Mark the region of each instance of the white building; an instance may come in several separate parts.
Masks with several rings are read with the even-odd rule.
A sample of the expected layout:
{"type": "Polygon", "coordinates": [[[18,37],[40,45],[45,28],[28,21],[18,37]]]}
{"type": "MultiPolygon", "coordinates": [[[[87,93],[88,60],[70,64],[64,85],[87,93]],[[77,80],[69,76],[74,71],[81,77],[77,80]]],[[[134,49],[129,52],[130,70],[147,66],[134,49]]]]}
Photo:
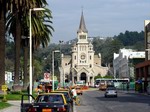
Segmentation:
{"type": "Polygon", "coordinates": [[[89,84],[93,86],[94,84],[94,77],[98,75],[104,76],[107,75],[108,69],[108,67],[102,67],[101,64],[101,54],[95,55],[95,51],[93,50],[93,46],[91,42],[89,42],[87,36],[88,38],[88,31],[86,28],[86,26],[84,20],[83,11],[81,16],[79,28],[77,31],[77,42],[72,45],[72,54],[70,55],[63,55],[63,53],[61,59],[60,76],[61,76],[60,79],[61,83],[66,79],[70,80],[74,83],[73,84],[77,81],[84,80],[86,84],[86,85],[90,85],[89,84]]]}
{"type": "Polygon", "coordinates": [[[129,60],[135,59],[136,58],[141,59],[139,58],[144,59],[145,59],[145,52],[137,52],[131,49],[127,49],[123,48],[124,49],[120,49],[119,54],[114,53],[113,65],[114,69],[114,73],[115,77],[120,78],[129,78],[134,77],[134,67],[130,65],[131,63],[129,65],[129,60]]]}

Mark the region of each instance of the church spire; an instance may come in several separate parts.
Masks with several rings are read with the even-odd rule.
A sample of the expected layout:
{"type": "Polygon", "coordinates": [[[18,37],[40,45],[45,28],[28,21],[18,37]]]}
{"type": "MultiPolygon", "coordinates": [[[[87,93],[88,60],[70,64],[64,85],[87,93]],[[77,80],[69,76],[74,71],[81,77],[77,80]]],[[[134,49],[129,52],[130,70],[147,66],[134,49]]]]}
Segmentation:
{"type": "Polygon", "coordinates": [[[88,29],[87,31],[84,19],[83,10],[82,12],[80,22],[79,28],[77,32],[77,33],[84,32],[84,33],[88,33],[88,29]]]}

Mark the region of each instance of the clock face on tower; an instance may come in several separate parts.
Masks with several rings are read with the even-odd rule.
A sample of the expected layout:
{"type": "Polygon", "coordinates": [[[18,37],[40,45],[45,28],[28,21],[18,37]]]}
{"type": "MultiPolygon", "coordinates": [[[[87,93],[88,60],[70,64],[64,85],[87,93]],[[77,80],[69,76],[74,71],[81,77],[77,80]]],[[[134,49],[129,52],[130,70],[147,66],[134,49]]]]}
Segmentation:
{"type": "Polygon", "coordinates": [[[86,56],[84,55],[86,54],[81,54],[80,58],[83,60],[84,60],[86,56]]]}

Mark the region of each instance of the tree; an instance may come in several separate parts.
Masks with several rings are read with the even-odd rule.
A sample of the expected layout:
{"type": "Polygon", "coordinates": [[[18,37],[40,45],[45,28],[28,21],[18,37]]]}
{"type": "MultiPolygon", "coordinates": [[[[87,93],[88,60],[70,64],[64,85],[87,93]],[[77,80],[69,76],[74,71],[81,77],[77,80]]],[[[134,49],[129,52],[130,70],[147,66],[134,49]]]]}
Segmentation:
{"type": "Polygon", "coordinates": [[[102,78],[112,78],[113,80],[114,77],[110,75],[107,75],[102,78]]]}
{"type": "Polygon", "coordinates": [[[93,42],[94,52],[95,50],[96,54],[101,53],[101,52],[103,48],[104,42],[106,40],[103,40],[99,38],[95,38],[94,37],[93,42]]]}
{"type": "Polygon", "coordinates": [[[114,36],[113,38],[118,40],[122,43],[123,43],[124,46],[132,46],[136,43],[140,41],[143,41],[144,39],[144,32],[142,31],[138,33],[137,31],[130,31],[132,32],[128,31],[125,31],[125,33],[121,33],[117,36],[114,36]]]}
{"type": "Polygon", "coordinates": [[[5,26],[6,20],[5,22],[6,18],[6,14],[8,9],[7,5],[8,7],[8,0],[0,0],[0,49],[1,53],[0,58],[0,91],[1,89],[1,85],[5,84],[5,32],[6,34],[5,26]]]}
{"type": "Polygon", "coordinates": [[[37,60],[35,58],[34,63],[34,74],[33,79],[35,80],[44,75],[43,74],[41,67],[42,69],[42,67],[41,63],[37,60]]]}
{"type": "Polygon", "coordinates": [[[7,18],[7,29],[9,30],[9,34],[12,34],[14,38],[15,46],[15,61],[14,66],[15,64],[14,68],[15,72],[14,70],[14,84],[19,84],[19,79],[20,63],[20,50],[21,34],[21,24],[22,20],[21,22],[23,16],[29,13],[28,12],[28,11],[34,3],[30,3],[33,1],[31,0],[31,2],[28,2],[28,0],[23,0],[25,1],[21,0],[19,1],[11,0],[11,9],[8,13],[7,18]]]}
{"type": "MultiPolygon", "coordinates": [[[[34,0],[27,1],[29,0],[25,0],[20,3],[20,0],[18,4],[18,2],[14,2],[12,3],[13,9],[12,13],[9,13],[7,20],[8,20],[7,27],[10,26],[10,30],[9,30],[10,32],[8,33],[12,33],[14,37],[15,41],[16,49],[15,70],[15,78],[14,83],[17,84],[19,83],[19,69],[20,61],[19,63],[20,59],[19,61],[20,55],[20,46],[21,38],[21,34],[26,34],[23,32],[24,27],[21,27],[25,24],[23,23],[26,23],[26,25],[29,29],[29,18],[28,13],[29,15],[29,9],[31,9],[35,7],[38,7],[39,8],[44,6],[48,4],[47,3],[45,0],[34,1],[34,0]],[[15,26],[16,30],[16,31],[13,29],[15,26]]],[[[40,30],[38,30],[39,28],[37,24],[40,24],[42,23],[38,23],[38,21],[36,21],[36,24],[32,23],[32,28],[33,36],[34,38],[35,31],[40,33],[41,29],[44,29],[44,31],[48,31],[49,30],[45,30],[42,25],[39,26],[41,26],[40,30]]],[[[46,17],[47,17],[46,13],[45,16],[46,17]]],[[[35,15],[31,16],[34,17],[34,16],[35,15]]],[[[32,41],[35,42],[37,41],[32,41]]],[[[38,14],[37,16],[39,16],[38,14]]],[[[33,18],[32,20],[34,20],[33,18]]],[[[41,21],[43,22],[45,21],[41,21]]]]}

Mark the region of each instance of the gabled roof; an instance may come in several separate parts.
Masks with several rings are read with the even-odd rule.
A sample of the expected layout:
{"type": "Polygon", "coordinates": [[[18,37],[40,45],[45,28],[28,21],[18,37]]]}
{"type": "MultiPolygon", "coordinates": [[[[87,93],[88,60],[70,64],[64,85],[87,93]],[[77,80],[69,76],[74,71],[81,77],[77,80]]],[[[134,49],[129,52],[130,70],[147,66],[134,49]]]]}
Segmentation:
{"type": "Polygon", "coordinates": [[[83,10],[82,12],[80,22],[79,28],[77,32],[77,33],[84,32],[84,33],[88,33],[88,29],[87,31],[84,19],[83,10]]]}
{"type": "Polygon", "coordinates": [[[80,72],[84,72],[89,73],[89,70],[88,70],[84,67],[82,68],[77,72],[79,73],[80,72]]]}

